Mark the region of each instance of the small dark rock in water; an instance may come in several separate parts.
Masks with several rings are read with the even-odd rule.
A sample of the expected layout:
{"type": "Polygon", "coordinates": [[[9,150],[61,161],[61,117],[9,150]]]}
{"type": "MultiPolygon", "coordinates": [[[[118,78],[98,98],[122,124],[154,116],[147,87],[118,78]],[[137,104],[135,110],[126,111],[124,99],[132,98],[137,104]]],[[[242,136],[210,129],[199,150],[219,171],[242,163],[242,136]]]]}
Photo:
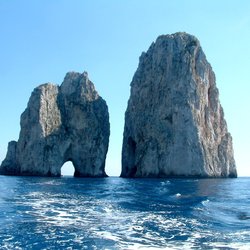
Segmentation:
{"type": "Polygon", "coordinates": [[[249,220],[250,218],[250,217],[246,212],[242,212],[238,214],[238,219],[241,220],[249,220]]]}
{"type": "Polygon", "coordinates": [[[173,176],[196,177],[236,177],[237,173],[233,154],[232,139],[228,131],[222,108],[219,101],[219,93],[216,86],[214,73],[203,52],[199,42],[195,37],[185,33],[177,33],[172,35],[161,35],[150,47],[146,53],[142,53],[138,68],[131,83],[131,92],[125,117],[125,123],[122,154],[122,177],[166,177],[173,176]]]}
{"type": "Polygon", "coordinates": [[[105,101],[97,93],[92,82],[90,81],[86,72],[83,74],[72,72],[66,74],[64,81],[60,87],[49,83],[40,86],[34,89],[29,101],[27,108],[21,116],[21,130],[18,142],[13,141],[9,143],[7,155],[0,168],[0,173],[6,175],[58,176],[61,176],[61,167],[67,161],[72,161],[75,168],[74,176],[81,177],[99,177],[106,176],[105,169],[105,161],[108,148],[110,130],[108,109],[105,101]]]}

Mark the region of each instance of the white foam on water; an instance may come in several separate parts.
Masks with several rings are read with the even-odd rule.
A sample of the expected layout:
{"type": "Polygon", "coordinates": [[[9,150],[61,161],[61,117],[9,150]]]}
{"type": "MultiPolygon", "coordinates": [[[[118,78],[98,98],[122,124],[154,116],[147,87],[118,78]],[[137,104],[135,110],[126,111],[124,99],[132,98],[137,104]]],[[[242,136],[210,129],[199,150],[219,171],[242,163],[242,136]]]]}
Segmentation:
{"type": "Polygon", "coordinates": [[[206,205],[211,201],[208,199],[203,201],[202,200],[202,205],[206,205]]]}
{"type": "Polygon", "coordinates": [[[171,183],[168,179],[167,181],[163,181],[159,183],[163,186],[172,184],[171,183]]]}

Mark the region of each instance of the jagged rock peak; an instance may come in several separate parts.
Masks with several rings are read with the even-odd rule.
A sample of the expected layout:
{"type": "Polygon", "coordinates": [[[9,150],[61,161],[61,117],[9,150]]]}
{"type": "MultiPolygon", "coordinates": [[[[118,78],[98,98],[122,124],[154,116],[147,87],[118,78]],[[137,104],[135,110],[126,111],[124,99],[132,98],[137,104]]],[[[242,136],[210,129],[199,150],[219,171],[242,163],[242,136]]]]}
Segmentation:
{"type": "Polygon", "coordinates": [[[210,65],[207,61],[204,53],[197,38],[186,33],[174,33],[176,34],[159,36],[146,52],[141,55],[138,67],[131,83],[131,92],[125,116],[125,122],[122,155],[122,177],[158,177],[181,176],[192,177],[196,176],[203,177],[236,177],[237,173],[233,154],[232,139],[228,131],[222,108],[219,101],[219,96],[215,81],[215,76],[210,65]]]}
{"type": "Polygon", "coordinates": [[[7,155],[0,168],[0,173],[10,175],[61,176],[61,166],[68,161],[72,161],[75,168],[75,176],[80,177],[99,177],[106,176],[105,169],[105,161],[108,148],[110,130],[108,108],[105,101],[100,97],[95,89],[94,84],[90,81],[86,72],[82,74],[74,72],[68,72],[65,77],[63,83],[59,86],[49,83],[38,86],[32,93],[26,109],[21,116],[21,129],[19,138],[17,142],[13,141],[9,143],[7,155]]]}
{"type": "Polygon", "coordinates": [[[60,88],[62,93],[69,95],[73,93],[78,92],[79,96],[77,97],[81,98],[82,97],[87,98],[88,101],[93,101],[100,97],[95,89],[94,84],[90,81],[88,77],[88,74],[85,70],[85,72],[81,74],[76,72],[68,72],[65,77],[63,82],[60,88]]]}

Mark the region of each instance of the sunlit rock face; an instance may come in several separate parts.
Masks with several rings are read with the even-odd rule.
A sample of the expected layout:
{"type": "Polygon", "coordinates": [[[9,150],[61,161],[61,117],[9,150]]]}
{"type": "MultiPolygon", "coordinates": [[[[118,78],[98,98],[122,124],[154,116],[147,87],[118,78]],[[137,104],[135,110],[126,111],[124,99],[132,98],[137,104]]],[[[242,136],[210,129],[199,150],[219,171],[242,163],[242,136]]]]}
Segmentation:
{"type": "Polygon", "coordinates": [[[105,161],[108,148],[110,130],[108,109],[105,101],[98,95],[92,82],[90,81],[86,72],[82,74],[74,72],[67,73],[61,86],[54,85],[49,83],[41,85],[34,89],[31,96],[26,109],[21,116],[21,130],[18,142],[13,141],[9,143],[7,155],[0,168],[0,173],[8,175],[57,176],[61,176],[61,168],[64,163],[71,160],[75,169],[74,177],[101,177],[106,176],[105,169],[105,161]]]}
{"type": "Polygon", "coordinates": [[[216,86],[214,73],[203,52],[199,42],[195,37],[185,33],[177,33],[170,35],[161,35],[150,47],[147,52],[141,55],[138,68],[131,83],[131,92],[125,117],[125,122],[122,153],[122,177],[166,177],[173,176],[196,177],[236,177],[237,173],[233,154],[232,139],[228,131],[222,108],[219,101],[218,90],[216,86]]]}

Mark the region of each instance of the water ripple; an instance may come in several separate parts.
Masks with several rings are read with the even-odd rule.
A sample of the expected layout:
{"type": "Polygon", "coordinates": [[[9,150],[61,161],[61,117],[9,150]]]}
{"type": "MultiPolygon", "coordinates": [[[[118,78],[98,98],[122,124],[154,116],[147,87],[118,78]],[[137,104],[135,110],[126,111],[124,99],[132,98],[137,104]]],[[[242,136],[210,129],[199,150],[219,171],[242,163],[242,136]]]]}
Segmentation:
{"type": "MultiPolygon", "coordinates": [[[[135,249],[191,249],[195,248],[202,249],[250,249],[249,221],[245,218],[249,215],[244,211],[249,207],[250,193],[244,193],[245,200],[240,200],[240,196],[232,192],[232,183],[223,181],[189,180],[126,180],[117,178],[99,179],[39,178],[15,178],[4,179],[5,183],[15,191],[6,195],[7,189],[1,194],[0,207],[0,249],[135,249]],[[225,197],[222,192],[227,193],[225,197]]],[[[240,187],[246,185],[238,180],[240,187]]]]}

